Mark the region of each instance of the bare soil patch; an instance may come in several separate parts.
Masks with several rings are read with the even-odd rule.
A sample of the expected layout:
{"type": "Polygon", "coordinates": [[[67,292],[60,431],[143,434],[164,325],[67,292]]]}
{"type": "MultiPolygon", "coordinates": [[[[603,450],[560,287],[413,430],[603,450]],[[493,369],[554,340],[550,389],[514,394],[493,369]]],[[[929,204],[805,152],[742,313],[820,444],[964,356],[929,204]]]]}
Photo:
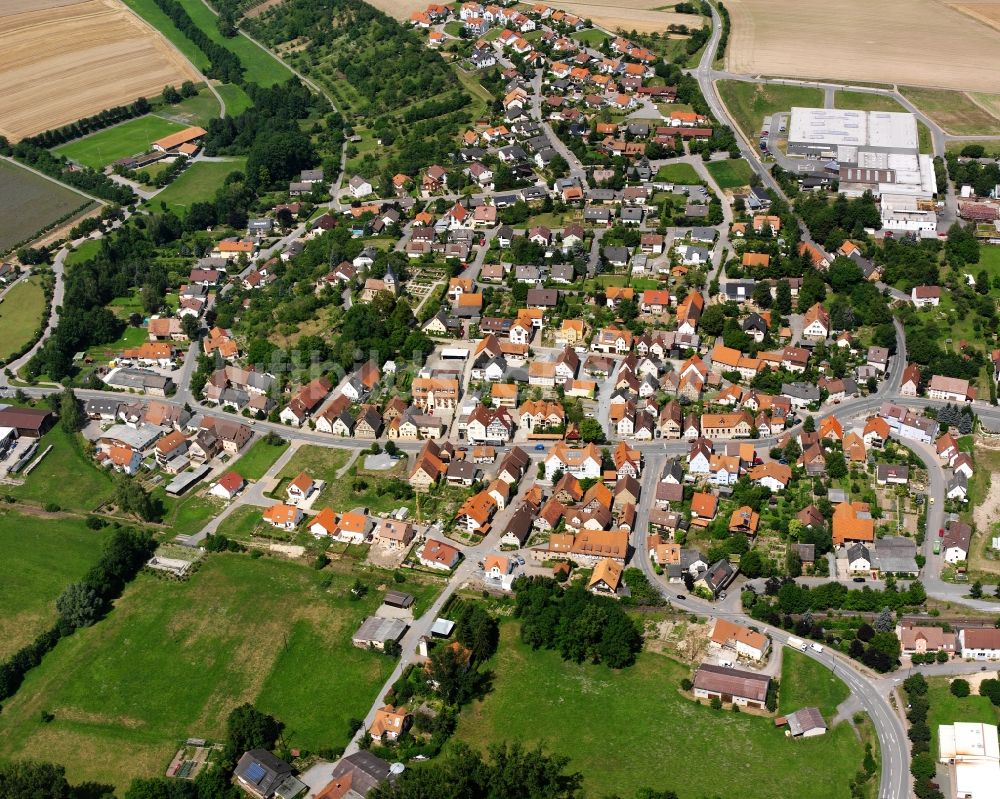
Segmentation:
{"type": "MultiPolygon", "coordinates": [[[[886,0],[876,3],[848,0],[837,7],[838,14],[850,20],[849,30],[835,37],[824,37],[822,47],[817,47],[817,36],[829,23],[829,5],[816,2],[793,2],[789,0],[733,0],[728,5],[732,19],[732,33],[726,59],[727,68],[734,73],[774,75],[884,83],[989,92],[1000,86],[1000,30],[947,4],[933,0],[886,0]]],[[[992,6],[963,3],[963,7],[985,8],[992,19],[992,6]]]]}
{"type": "Polygon", "coordinates": [[[152,28],[117,0],[86,0],[69,4],[59,0],[14,0],[3,4],[4,14],[0,32],[0,52],[4,53],[0,75],[4,90],[0,95],[0,133],[15,141],[117,105],[126,104],[141,96],[158,95],[164,85],[199,79],[195,69],[152,28]],[[9,13],[12,7],[21,13],[9,13]]]}

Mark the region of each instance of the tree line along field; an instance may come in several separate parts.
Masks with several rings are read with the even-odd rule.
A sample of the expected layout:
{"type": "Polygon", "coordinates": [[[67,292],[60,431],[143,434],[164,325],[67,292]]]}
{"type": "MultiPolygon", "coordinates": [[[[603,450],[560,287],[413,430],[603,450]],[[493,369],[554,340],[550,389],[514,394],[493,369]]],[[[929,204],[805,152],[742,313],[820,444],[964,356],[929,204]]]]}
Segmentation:
{"type": "Polygon", "coordinates": [[[137,99],[158,94],[166,84],[199,79],[195,68],[151,27],[129,11],[119,0],[83,0],[65,5],[46,0],[31,0],[14,4],[0,4],[0,49],[4,54],[0,75],[5,90],[0,94],[0,133],[15,141],[137,99]]]}
{"type": "MultiPolygon", "coordinates": [[[[843,722],[821,737],[792,741],[767,717],[713,710],[680,695],[679,680],[690,675],[690,669],[661,654],[643,652],[634,666],[619,670],[563,661],[558,652],[532,649],[520,641],[517,623],[502,624],[500,650],[490,665],[494,678],[491,694],[462,711],[455,738],[481,750],[493,742],[518,741],[527,746],[543,743],[549,751],[570,757],[569,770],[583,772],[588,796],[632,796],[641,786],[675,791],[681,799],[720,795],[756,799],[801,795],[803,774],[808,774],[810,799],[850,799],[849,783],[861,765],[865,750],[850,725],[843,722]],[[704,770],[712,762],[720,764],[707,783],[704,770]]],[[[779,707],[783,713],[806,701],[823,706],[824,712],[847,695],[846,685],[811,687],[812,671],[797,675],[802,664],[796,659],[783,677],[796,686],[787,705],[783,697],[779,707]]]]}
{"type": "Polygon", "coordinates": [[[39,231],[77,209],[82,212],[93,205],[88,198],[65,186],[50,180],[10,161],[0,160],[0,216],[5,222],[0,228],[0,253],[4,253],[22,242],[31,238],[39,231]]]}
{"type": "Polygon", "coordinates": [[[4,661],[13,653],[55,622],[57,615],[55,601],[66,585],[81,578],[98,559],[106,533],[88,529],[79,518],[37,518],[10,511],[5,511],[0,514],[0,561],[4,563],[5,575],[0,586],[0,662],[4,661]]]}
{"type": "Polygon", "coordinates": [[[344,746],[348,740],[348,719],[364,715],[393,662],[384,656],[355,648],[350,639],[360,622],[382,599],[376,590],[357,602],[348,599],[355,575],[329,569],[321,573],[296,563],[269,558],[253,559],[246,555],[212,554],[185,583],[140,573],[106,619],[63,640],[26,679],[18,693],[6,703],[0,719],[0,759],[16,759],[44,753],[47,760],[64,764],[70,781],[98,780],[124,789],[133,777],[162,774],[178,742],[190,736],[219,739],[224,733],[225,718],[232,708],[248,700],[285,722],[284,738],[289,746],[311,749],[344,746]],[[42,709],[54,714],[53,722],[39,721],[42,709]]]}

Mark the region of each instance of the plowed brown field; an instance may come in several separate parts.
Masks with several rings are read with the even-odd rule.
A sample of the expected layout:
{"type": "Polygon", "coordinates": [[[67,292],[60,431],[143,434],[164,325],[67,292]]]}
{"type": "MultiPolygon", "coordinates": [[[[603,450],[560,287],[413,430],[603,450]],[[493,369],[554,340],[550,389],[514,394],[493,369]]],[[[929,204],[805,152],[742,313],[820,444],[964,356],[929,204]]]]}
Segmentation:
{"type": "Polygon", "coordinates": [[[76,3],[65,0],[7,0],[0,5],[0,67],[0,133],[14,141],[121,104],[126,104],[139,97],[157,95],[165,85],[199,79],[193,67],[154,30],[117,0],[85,0],[76,3]]]}

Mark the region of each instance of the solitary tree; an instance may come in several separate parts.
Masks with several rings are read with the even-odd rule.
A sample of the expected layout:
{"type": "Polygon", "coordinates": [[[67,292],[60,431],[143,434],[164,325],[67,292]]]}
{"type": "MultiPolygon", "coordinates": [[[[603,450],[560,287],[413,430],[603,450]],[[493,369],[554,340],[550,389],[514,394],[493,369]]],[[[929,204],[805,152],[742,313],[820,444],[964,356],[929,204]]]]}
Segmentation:
{"type": "Polygon", "coordinates": [[[90,626],[98,620],[104,603],[93,587],[83,582],[69,584],[56,601],[60,621],[71,629],[90,626]]]}
{"type": "Polygon", "coordinates": [[[83,415],[78,401],[72,389],[67,387],[60,395],[59,411],[60,419],[60,425],[66,432],[73,433],[77,432],[82,426],[83,422],[83,415]]]}

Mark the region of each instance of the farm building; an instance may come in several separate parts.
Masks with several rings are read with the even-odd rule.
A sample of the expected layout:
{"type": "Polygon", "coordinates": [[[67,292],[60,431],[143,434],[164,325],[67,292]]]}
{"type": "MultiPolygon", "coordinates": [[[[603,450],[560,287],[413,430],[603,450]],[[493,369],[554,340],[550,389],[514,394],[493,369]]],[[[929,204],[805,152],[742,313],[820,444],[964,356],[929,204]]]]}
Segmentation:
{"type": "Polygon", "coordinates": [[[169,135],[155,141],[151,145],[153,150],[166,153],[171,152],[190,154],[194,154],[196,147],[193,151],[189,145],[195,145],[200,139],[206,135],[207,131],[201,127],[193,126],[169,135]]]}

